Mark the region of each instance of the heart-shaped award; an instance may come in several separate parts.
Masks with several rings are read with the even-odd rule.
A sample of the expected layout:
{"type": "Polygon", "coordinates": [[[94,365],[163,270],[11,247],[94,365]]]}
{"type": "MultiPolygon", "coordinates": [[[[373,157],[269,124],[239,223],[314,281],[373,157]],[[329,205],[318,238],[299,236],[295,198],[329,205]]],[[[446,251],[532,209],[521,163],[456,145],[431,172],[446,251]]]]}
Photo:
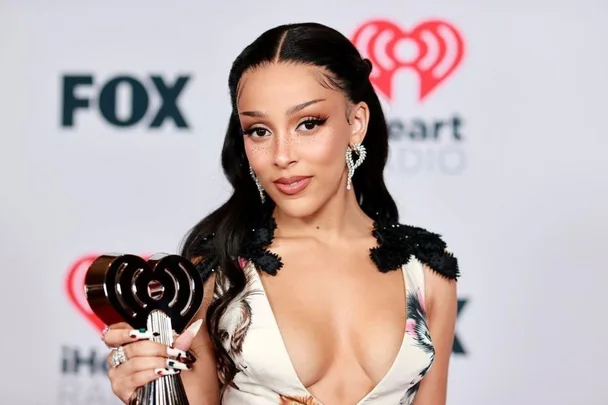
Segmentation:
{"type": "MultiPolygon", "coordinates": [[[[139,256],[128,254],[105,254],[93,261],[88,270],[85,279],[85,295],[92,311],[107,325],[124,321],[136,329],[145,328],[149,331],[159,333],[151,340],[169,345],[173,344],[173,330],[181,334],[199,309],[203,300],[203,282],[195,266],[183,256],[158,253],[145,260],[139,256]]],[[[188,405],[188,400],[179,374],[162,376],[138,390],[136,401],[131,402],[139,405],[188,405]]]]}

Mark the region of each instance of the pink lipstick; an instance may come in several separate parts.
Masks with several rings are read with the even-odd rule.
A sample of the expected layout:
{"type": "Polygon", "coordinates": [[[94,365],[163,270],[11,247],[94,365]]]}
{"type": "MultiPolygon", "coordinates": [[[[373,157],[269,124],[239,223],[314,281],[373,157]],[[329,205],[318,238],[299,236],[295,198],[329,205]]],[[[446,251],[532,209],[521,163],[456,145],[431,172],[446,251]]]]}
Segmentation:
{"type": "Polygon", "coordinates": [[[306,188],[310,182],[312,178],[311,176],[294,176],[292,177],[284,177],[276,180],[274,183],[278,190],[283,193],[289,195],[294,195],[300,192],[306,188]]]}

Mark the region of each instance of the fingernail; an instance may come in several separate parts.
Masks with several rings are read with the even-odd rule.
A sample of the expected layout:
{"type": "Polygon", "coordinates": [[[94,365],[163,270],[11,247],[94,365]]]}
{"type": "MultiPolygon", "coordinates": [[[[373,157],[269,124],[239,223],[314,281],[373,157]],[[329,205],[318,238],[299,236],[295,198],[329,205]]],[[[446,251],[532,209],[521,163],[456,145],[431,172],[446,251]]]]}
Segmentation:
{"type": "Polygon", "coordinates": [[[167,350],[167,354],[172,357],[176,357],[176,360],[181,361],[185,363],[192,363],[196,361],[196,358],[190,353],[176,348],[172,346],[169,346],[167,350]]]}
{"type": "Polygon", "coordinates": [[[180,370],[167,368],[158,368],[154,370],[157,375],[165,376],[168,375],[172,375],[180,373],[180,370]]]}
{"type": "Polygon", "coordinates": [[[110,328],[107,324],[102,331],[101,333],[101,337],[100,337],[103,342],[105,340],[105,336],[108,331],[109,331],[110,328]]]}
{"type": "Polygon", "coordinates": [[[192,369],[192,366],[188,364],[185,364],[181,362],[175,360],[169,359],[167,359],[166,363],[168,367],[169,368],[181,370],[188,370],[192,369]]]}
{"type": "Polygon", "coordinates": [[[160,333],[147,331],[144,327],[140,329],[136,329],[132,330],[129,332],[129,336],[133,339],[151,339],[149,338],[160,336],[160,333]]]}
{"type": "Polygon", "coordinates": [[[187,328],[186,331],[192,333],[193,336],[196,336],[202,325],[203,320],[201,319],[199,319],[187,328]]]}

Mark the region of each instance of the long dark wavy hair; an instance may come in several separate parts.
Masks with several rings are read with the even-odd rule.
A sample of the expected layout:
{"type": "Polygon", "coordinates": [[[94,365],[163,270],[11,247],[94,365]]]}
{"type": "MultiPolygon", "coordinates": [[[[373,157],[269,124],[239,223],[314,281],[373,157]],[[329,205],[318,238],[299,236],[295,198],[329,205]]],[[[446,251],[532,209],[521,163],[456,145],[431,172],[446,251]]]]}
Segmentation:
{"type": "Polygon", "coordinates": [[[181,254],[191,259],[208,255],[215,255],[219,266],[218,274],[230,283],[227,292],[213,301],[206,312],[207,327],[215,349],[218,366],[225,375],[221,392],[231,384],[238,370],[236,366],[222,344],[219,323],[230,302],[244,289],[246,282],[245,275],[238,262],[238,257],[248,231],[259,224],[260,219],[272,214],[275,204],[268,198],[262,203],[255,185],[250,176],[248,163],[245,153],[243,136],[237,110],[237,95],[239,83],[244,73],[254,68],[273,63],[289,62],[322,68],[322,85],[341,91],[352,103],[365,102],[369,109],[369,124],[363,143],[367,150],[367,156],[353,178],[353,187],[358,201],[363,211],[376,222],[398,221],[398,209],[385,184],[383,174],[388,155],[388,129],[380,102],[369,79],[372,66],[370,61],[362,58],[355,46],[341,33],[329,27],[316,23],[297,23],[278,26],[265,32],[243,50],[234,62],[230,71],[228,83],[232,106],[232,111],[225,136],[221,158],[223,170],[233,189],[231,197],[222,205],[202,220],[191,229],[184,242],[181,254]],[[207,243],[205,238],[214,233],[212,247],[207,243]]]}

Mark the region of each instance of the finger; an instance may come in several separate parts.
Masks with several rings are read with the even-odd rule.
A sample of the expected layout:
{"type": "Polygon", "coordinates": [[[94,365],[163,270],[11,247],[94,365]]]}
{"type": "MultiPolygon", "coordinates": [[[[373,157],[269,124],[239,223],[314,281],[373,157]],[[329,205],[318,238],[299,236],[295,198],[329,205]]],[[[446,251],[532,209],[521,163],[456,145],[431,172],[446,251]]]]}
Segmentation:
{"type": "Polygon", "coordinates": [[[132,329],[132,328],[128,323],[124,322],[119,322],[115,324],[113,324],[108,326],[110,330],[123,329],[132,329]]]}
{"type": "Polygon", "coordinates": [[[120,365],[115,369],[118,375],[129,376],[142,371],[151,370],[168,369],[185,371],[186,370],[192,370],[192,365],[181,362],[174,359],[159,357],[136,357],[128,360],[124,363],[120,365]]]}
{"type": "Polygon", "coordinates": [[[126,358],[129,359],[137,357],[169,357],[185,363],[192,363],[196,361],[195,357],[191,354],[183,350],[161,343],[150,341],[139,341],[124,346],[123,348],[126,358]]]}
{"type": "Polygon", "coordinates": [[[159,378],[164,375],[170,375],[179,373],[179,370],[161,368],[156,370],[147,370],[136,373],[126,378],[117,378],[114,376],[110,377],[112,385],[112,389],[116,396],[117,396],[126,403],[132,398],[136,390],[141,387],[159,378]]]}
{"type": "Polygon", "coordinates": [[[129,328],[113,329],[108,330],[106,334],[104,335],[103,340],[108,346],[113,347],[117,347],[140,340],[147,339],[161,335],[157,332],[148,331],[145,329],[133,329],[129,328]]]}
{"type": "Polygon", "coordinates": [[[101,337],[100,337],[103,342],[106,343],[106,346],[111,347],[105,341],[105,336],[110,330],[125,329],[131,329],[131,328],[127,323],[123,322],[120,322],[115,324],[107,325],[105,327],[101,333],[101,337]]]}
{"type": "Polygon", "coordinates": [[[197,334],[202,326],[203,321],[204,320],[200,319],[190,325],[175,341],[174,346],[175,347],[182,350],[188,350],[190,347],[194,338],[197,334]]]}
{"type": "Polygon", "coordinates": [[[113,330],[128,329],[132,329],[130,325],[125,322],[119,322],[119,323],[108,325],[107,324],[102,332],[102,340],[105,335],[106,335],[108,331],[113,330]]]}

